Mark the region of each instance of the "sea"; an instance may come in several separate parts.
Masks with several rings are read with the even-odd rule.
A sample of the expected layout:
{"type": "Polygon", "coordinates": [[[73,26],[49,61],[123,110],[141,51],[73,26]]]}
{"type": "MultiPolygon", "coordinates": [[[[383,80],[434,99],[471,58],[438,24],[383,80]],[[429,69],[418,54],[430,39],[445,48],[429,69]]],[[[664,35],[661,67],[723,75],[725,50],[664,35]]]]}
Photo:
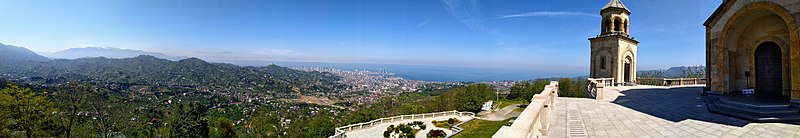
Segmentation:
{"type": "Polygon", "coordinates": [[[250,66],[263,66],[273,64],[285,67],[326,67],[347,70],[363,70],[379,72],[384,71],[392,73],[396,76],[408,79],[415,80],[441,82],[481,82],[504,81],[531,80],[540,78],[561,77],[574,77],[582,74],[572,74],[560,72],[545,71],[532,69],[509,69],[487,68],[465,67],[436,66],[424,65],[411,65],[389,64],[361,63],[339,63],[317,62],[297,62],[275,61],[251,61],[249,62],[236,62],[235,64],[250,66]]]}

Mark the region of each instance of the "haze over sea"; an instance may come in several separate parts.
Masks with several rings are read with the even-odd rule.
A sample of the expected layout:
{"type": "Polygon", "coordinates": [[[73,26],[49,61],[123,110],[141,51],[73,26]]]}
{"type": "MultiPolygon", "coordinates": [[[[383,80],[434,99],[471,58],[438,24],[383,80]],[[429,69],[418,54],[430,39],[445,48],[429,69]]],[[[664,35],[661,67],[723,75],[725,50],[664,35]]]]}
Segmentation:
{"type": "Polygon", "coordinates": [[[260,61],[256,62],[241,62],[235,63],[241,65],[260,66],[272,64],[289,67],[326,67],[346,70],[350,70],[385,71],[396,74],[393,75],[407,79],[426,81],[449,82],[484,82],[510,80],[528,80],[547,77],[574,77],[586,74],[574,74],[554,72],[531,69],[507,69],[487,68],[465,67],[440,66],[420,65],[381,64],[373,63],[341,63],[319,62],[298,62],[276,61],[260,61]]]}

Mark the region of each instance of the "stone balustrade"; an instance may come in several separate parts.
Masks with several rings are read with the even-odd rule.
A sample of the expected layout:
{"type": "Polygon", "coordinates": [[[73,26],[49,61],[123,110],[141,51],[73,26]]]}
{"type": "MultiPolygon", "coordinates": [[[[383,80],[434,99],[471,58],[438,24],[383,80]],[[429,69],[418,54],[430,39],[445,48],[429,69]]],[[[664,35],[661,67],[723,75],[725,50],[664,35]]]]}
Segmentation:
{"type": "Polygon", "coordinates": [[[593,81],[599,84],[601,84],[605,86],[615,86],[616,83],[614,78],[588,78],[589,81],[593,81]]]}
{"type": "Polygon", "coordinates": [[[554,107],[558,99],[558,81],[552,81],[542,92],[533,96],[531,100],[532,101],[527,107],[513,123],[511,126],[503,126],[491,137],[495,138],[535,138],[540,137],[547,132],[549,125],[548,115],[554,107]]]}
{"type": "MultiPolygon", "coordinates": [[[[590,97],[596,98],[594,99],[599,100],[603,100],[605,96],[604,95],[604,87],[607,86],[612,86],[608,84],[610,83],[602,83],[604,79],[596,79],[590,78],[588,79],[587,94],[590,97]]],[[[613,79],[609,78],[607,79],[611,79],[611,84],[613,84],[613,79]]]]}
{"type": "MultiPolygon", "coordinates": [[[[377,119],[367,122],[352,124],[345,126],[335,128],[335,133],[333,136],[329,136],[329,138],[344,138],[346,137],[345,133],[351,131],[358,130],[371,127],[376,125],[398,121],[417,119],[432,118],[437,117],[454,115],[461,116],[469,116],[475,118],[475,113],[470,112],[448,111],[443,112],[429,113],[421,114],[403,115],[383,118],[377,119]]],[[[450,128],[456,133],[460,132],[464,129],[457,127],[461,124],[458,124],[450,128]]],[[[463,121],[466,122],[468,121],[463,121]]]]}
{"type": "Polygon", "coordinates": [[[704,78],[637,78],[637,84],[644,85],[665,86],[674,86],[691,85],[706,84],[706,79],[704,78]]]}

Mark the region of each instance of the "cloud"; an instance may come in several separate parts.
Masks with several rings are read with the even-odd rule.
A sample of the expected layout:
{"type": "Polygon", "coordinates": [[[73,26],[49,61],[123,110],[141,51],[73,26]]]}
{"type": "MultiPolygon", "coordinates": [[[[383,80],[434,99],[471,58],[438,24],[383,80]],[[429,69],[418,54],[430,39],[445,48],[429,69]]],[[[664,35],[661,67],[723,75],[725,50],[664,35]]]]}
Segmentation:
{"type": "Polygon", "coordinates": [[[497,18],[500,19],[510,18],[531,17],[553,17],[574,16],[578,16],[597,17],[601,17],[600,15],[596,14],[582,12],[562,11],[533,11],[535,12],[531,12],[516,14],[498,16],[497,18]]]}
{"type": "Polygon", "coordinates": [[[430,22],[430,20],[426,20],[426,21],[419,22],[416,27],[418,29],[426,25],[430,22]]]}
{"type": "Polygon", "coordinates": [[[469,28],[481,31],[483,31],[486,29],[482,23],[484,20],[483,14],[481,10],[481,3],[477,0],[441,0],[444,4],[445,8],[456,18],[458,19],[469,28]]]}

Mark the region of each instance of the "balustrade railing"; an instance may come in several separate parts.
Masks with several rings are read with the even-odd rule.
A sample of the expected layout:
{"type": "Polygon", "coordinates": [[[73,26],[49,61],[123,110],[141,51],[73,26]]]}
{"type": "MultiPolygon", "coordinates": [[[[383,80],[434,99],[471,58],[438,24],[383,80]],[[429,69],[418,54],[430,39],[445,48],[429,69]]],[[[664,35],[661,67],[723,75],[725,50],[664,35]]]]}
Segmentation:
{"type": "MultiPolygon", "coordinates": [[[[375,126],[380,124],[399,121],[417,119],[421,119],[438,117],[445,116],[455,115],[460,116],[469,116],[475,119],[475,113],[470,112],[448,111],[443,112],[429,113],[421,114],[403,115],[383,118],[377,119],[367,122],[352,124],[345,126],[335,128],[335,133],[333,136],[329,136],[329,138],[346,138],[346,132],[358,130],[375,126]]],[[[464,129],[457,127],[461,124],[457,124],[450,128],[457,133],[460,133],[464,129]]],[[[464,121],[462,122],[468,122],[464,121]]]]}
{"type": "MultiPolygon", "coordinates": [[[[588,96],[599,100],[603,99],[604,95],[603,94],[603,88],[606,86],[612,86],[607,83],[603,83],[598,81],[599,80],[605,80],[603,79],[596,79],[590,78],[588,79],[587,94],[588,96]]],[[[611,81],[612,85],[613,83],[613,78],[611,81]]]]}
{"type": "Polygon", "coordinates": [[[533,96],[531,100],[532,101],[527,107],[513,123],[511,126],[503,126],[491,137],[496,138],[536,138],[540,137],[548,131],[549,127],[549,119],[547,118],[550,112],[557,102],[558,96],[558,81],[552,81],[542,92],[533,96]]]}
{"type": "Polygon", "coordinates": [[[605,86],[615,86],[616,84],[615,79],[613,78],[588,78],[589,81],[593,81],[599,84],[603,84],[605,86]]]}
{"type": "Polygon", "coordinates": [[[665,86],[674,86],[691,85],[706,84],[706,79],[704,78],[637,78],[637,84],[644,85],[665,86]]]}

